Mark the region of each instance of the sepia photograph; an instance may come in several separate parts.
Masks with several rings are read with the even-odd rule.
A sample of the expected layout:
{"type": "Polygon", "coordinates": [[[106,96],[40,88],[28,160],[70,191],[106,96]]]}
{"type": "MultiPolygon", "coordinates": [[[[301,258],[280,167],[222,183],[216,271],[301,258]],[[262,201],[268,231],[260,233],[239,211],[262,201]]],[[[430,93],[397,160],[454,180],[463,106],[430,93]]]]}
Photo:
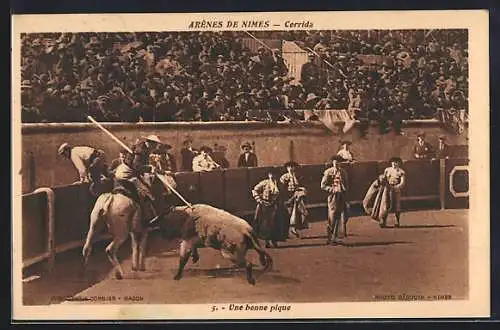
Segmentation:
{"type": "Polygon", "coordinates": [[[296,318],[441,317],[489,316],[489,168],[488,13],[484,11],[419,11],[410,12],[353,12],[79,15],[13,15],[13,206],[13,318],[18,320],[59,319],[70,320],[296,318]]]}

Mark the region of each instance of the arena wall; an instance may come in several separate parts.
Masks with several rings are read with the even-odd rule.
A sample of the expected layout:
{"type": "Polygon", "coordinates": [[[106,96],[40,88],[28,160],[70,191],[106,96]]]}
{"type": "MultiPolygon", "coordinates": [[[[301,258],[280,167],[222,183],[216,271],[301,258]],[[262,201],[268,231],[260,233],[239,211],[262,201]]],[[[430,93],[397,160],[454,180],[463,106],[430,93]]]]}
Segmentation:
{"type": "MultiPolygon", "coordinates": [[[[56,187],[23,195],[23,211],[22,218],[23,246],[22,251],[24,268],[46,259],[53,260],[55,255],[75,248],[81,248],[85,240],[89,224],[89,216],[96,199],[90,193],[88,184],[75,184],[56,187]],[[49,204],[48,191],[53,195],[49,204]]],[[[455,208],[468,208],[469,185],[468,180],[468,159],[455,158],[443,160],[408,160],[402,166],[407,174],[407,181],[402,194],[402,206],[404,210],[417,210],[455,208]]],[[[255,168],[238,168],[206,173],[182,172],[176,173],[177,190],[191,203],[202,203],[209,204],[250,220],[254,213],[256,205],[251,193],[252,188],[265,177],[270,167],[259,167],[255,168]]],[[[365,214],[361,204],[369,187],[375,178],[389,165],[387,161],[372,161],[343,165],[349,176],[349,186],[347,198],[350,205],[349,215],[365,214]]],[[[307,165],[299,167],[297,173],[301,183],[307,190],[306,204],[310,210],[316,212],[308,217],[310,221],[322,221],[327,218],[326,202],[327,194],[319,188],[325,165],[307,165]]],[[[174,198],[169,201],[177,205],[184,205],[180,199],[174,198]]],[[[281,174],[287,171],[281,166],[277,166],[273,169],[281,174]]],[[[109,235],[100,238],[106,239],[109,235]]]]}
{"type": "MultiPolygon", "coordinates": [[[[356,159],[360,161],[379,161],[397,155],[406,160],[413,158],[412,151],[418,131],[424,131],[427,135],[427,139],[432,145],[437,145],[437,137],[441,134],[446,134],[450,145],[466,145],[466,135],[458,136],[445,132],[436,120],[405,122],[404,135],[396,135],[392,132],[382,135],[377,126],[370,127],[365,138],[361,138],[359,130],[356,126],[345,134],[332,132],[319,123],[305,123],[297,124],[248,122],[172,123],[108,123],[104,125],[128,145],[132,145],[138,137],[156,133],[160,138],[173,146],[172,152],[177,160],[177,166],[181,167],[180,151],[183,142],[189,135],[193,140],[195,149],[205,145],[213,147],[216,145],[226,147],[225,156],[231,167],[235,167],[240,153],[240,145],[246,141],[254,142],[260,166],[277,166],[291,159],[303,164],[322,164],[338,150],[340,139],[348,139],[353,142],[351,149],[356,159]]],[[[51,187],[73,183],[78,179],[78,175],[71,162],[57,156],[57,147],[65,141],[73,145],[88,145],[105,150],[108,163],[118,156],[120,146],[113,141],[92,124],[23,124],[22,129],[23,166],[22,171],[23,193],[32,191],[38,187],[51,187]]],[[[459,157],[468,157],[462,153],[459,157]]]]}

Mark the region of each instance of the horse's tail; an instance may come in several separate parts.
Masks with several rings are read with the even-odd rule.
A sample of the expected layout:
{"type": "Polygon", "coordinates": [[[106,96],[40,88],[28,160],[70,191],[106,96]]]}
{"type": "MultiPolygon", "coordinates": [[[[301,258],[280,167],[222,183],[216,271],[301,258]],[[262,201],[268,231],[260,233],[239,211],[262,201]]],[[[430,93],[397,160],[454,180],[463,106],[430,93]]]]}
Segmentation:
{"type": "Polygon", "coordinates": [[[253,248],[258,252],[259,256],[260,262],[264,268],[262,271],[267,272],[271,270],[273,265],[273,260],[271,256],[261,247],[257,237],[256,236],[254,231],[253,230],[247,234],[247,238],[248,238],[252,248],[253,248]]]}
{"type": "MultiPolygon", "coordinates": [[[[102,223],[106,221],[106,218],[109,212],[110,207],[112,203],[114,195],[111,193],[106,193],[101,195],[100,195],[95,204],[91,214],[91,220],[90,218],[91,225],[95,228],[99,227],[102,223]]],[[[92,231],[89,231],[89,235],[92,234],[92,231]]]]}
{"type": "Polygon", "coordinates": [[[109,193],[106,193],[99,196],[93,209],[90,216],[90,226],[82,252],[83,256],[83,261],[82,265],[81,274],[82,276],[84,274],[87,262],[92,250],[92,243],[94,235],[98,234],[98,229],[100,225],[105,220],[110,206],[113,199],[113,194],[109,193]]]}
{"type": "Polygon", "coordinates": [[[105,219],[108,213],[113,200],[113,194],[109,193],[110,194],[101,195],[104,196],[104,201],[102,206],[99,210],[99,211],[98,215],[99,219],[105,219]]]}

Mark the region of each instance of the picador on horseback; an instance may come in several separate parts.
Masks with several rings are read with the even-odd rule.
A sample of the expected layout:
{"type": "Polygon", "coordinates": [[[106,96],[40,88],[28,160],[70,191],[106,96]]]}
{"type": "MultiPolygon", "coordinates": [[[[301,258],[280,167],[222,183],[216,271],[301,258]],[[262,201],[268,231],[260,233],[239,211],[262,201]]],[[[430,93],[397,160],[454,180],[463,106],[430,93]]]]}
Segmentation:
{"type": "Polygon", "coordinates": [[[157,136],[147,136],[145,141],[139,141],[133,148],[134,154],[127,153],[122,162],[111,175],[114,183],[113,193],[121,193],[131,198],[140,205],[143,217],[150,220],[165,212],[170,207],[167,198],[172,192],[165,186],[162,181],[167,181],[174,189],[176,185],[171,172],[164,162],[164,150],[169,148],[161,147],[164,145],[157,136]],[[144,173],[149,173],[150,182],[145,182],[144,173]]]}
{"type": "Polygon", "coordinates": [[[113,187],[99,196],[91,214],[90,226],[83,252],[85,267],[92,249],[92,239],[96,233],[100,231],[104,223],[113,239],[105,250],[111,262],[115,266],[117,278],[123,278],[123,272],[116,256],[116,252],[130,235],[132,239],[133,270],[145,270],[144,259],[146,242],[149,228],[152,221],[169,212],[172,206],[167,199],[176,185],[171,172],[165,169],[163,153],[165,149],[160,147],[161,141],[156,137],[155,143],[140,143],[142,148],[133,148],[138,151],[131,153],[129,148],[122,150],[123,156],[118,165],[107,175],[113,180],[113,187]]]}

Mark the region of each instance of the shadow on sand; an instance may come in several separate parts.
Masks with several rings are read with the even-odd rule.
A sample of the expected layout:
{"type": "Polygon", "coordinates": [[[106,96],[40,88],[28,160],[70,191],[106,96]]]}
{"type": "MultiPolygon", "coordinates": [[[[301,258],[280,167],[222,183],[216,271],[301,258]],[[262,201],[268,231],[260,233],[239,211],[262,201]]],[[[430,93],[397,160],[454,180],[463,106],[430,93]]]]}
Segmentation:
{"type": "MultiPolygon", "coordinates": [[[[184,271],[183,277],[197,277],[220,278],[235,278],[240,277],[244,280],[246,280],[246,274],[245,269],[241,268],[233,267],[223,267],[219,268],[204,269],[192,268],[186,268],[184,271]]],[[[254,275],[256,279],[260,282],[273,283],[277,283],[281,284],[286,283],[299,283],[302,282],[298,279],[282,275],[273,270],[264,274],[260,268],[254,268],[254,275]]]]}
{"type": "MultiPolygon", "coordinates": [[[[338,241],[336,245],[329,245],[332,246],[359,247],[378,246],[383,246],[401,244],[408,244],[413,242],[401,241],[379,241],[351,242],[347,241],[338,241]]],[[[281,245],[276,249],[292,249],[297,248],[314,247],[323,246],[327,247],[326,242],[322,242],[320,243],[311,243],[291,245],[281,245]]]]}
{"type": "Polygon", "coordinates": [[[400,244],[408,244],[413,242],[401,241],[380,241],[378,242],[339,242],[338,246],[353,247],[360,247],[379,246],[395,245],[400,244]]]}
{"type": "MultiPolygon", "coordinates": [[[[71,297],[105,279],[110,275],[112,267],[104,252],[105,243],[101,242],[96,244],[90,257],[86,271],[82,274],[82,263],[81,250],[77,249],[66,252],[58,256],[52,273],[46,273],[41,265],[34,266],[25,272],[24,276],[39,275],[40,277],[32,281],[23,283],[23,303],[26,305],[42,305],[57,304],[62,302],[69,297],[71,297]]],[[[127,242],[118,252],[118,258],[122,261],[127,257],[130,251],[130,246],[127,242]]],[[[131,272],[125,266],[124,272],[131,272]]]]}
{"type": "Polygon", "coordinates": [[[390,228],[401,229],[407,229],[430,228],[444,228],[457,227],[454,225],[402,225],[399,227],[392,227],[390,228]]]}

